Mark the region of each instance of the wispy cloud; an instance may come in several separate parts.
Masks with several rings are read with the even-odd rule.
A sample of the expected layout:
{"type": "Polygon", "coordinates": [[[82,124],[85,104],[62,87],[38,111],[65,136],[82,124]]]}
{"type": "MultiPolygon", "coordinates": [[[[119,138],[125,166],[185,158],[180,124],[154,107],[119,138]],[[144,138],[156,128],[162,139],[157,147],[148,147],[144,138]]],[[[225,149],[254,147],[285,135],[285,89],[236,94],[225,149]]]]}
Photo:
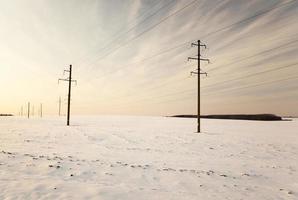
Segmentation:
{"type": "MultiPolygon", "coordinates": [[[[55,113],[57,97],[65,95],[65,87],[57,85],[57,78],[67,65],[74,64],[74,75],[79,84],[73,91],[74,113],[85,113],[167,114],[180,113],[195,113],[196,83],[195,77],[188,77],[191,70],[196,68],[196,62],[186,62],[187,56],[196,56],[196,49],[190,47],[190,42],[200,39],[209,46],[201,55],[212,60],[212,64],[201,67],[210,74],[202,80],[203,87],[228,80],[244,77],[250,74],[297,62],[298,44],[298,26],[297,21],[298,2],[277,0],[264,1],[226,0],[199,0],[173,15],[177,11],[193,1],[191,0],[175,0],[155,1],[137,0],[123,1],[119,0],[107,1],[92,0],[82,1],[44,1],[30,0],[28,1],[0,1],[0,5],[3,11],[0,15],[1,34],[0,61],[0,81],[3,98],[0,106],[1,110],[8,112],[12,110],[16,111],[25,101],[44,102],[49,113],[55,113]],[[156,54],[179,44],[183,45],[160,55],[156,54]],[[194,88],[194,93],[183,92],[194,88]],[[262,14],[265,10],[275,8],[270,11],[262,14]],[[137,103],[139,109],[132,109],[137,103]]],[[[262,105],[274,105],[266,108],[270,112],[285,114],[297,114],[298,110],[285,102],[297,101],[298,95],[295,91],[298,80],[270,84],[229,93],[220,92],[236,86],[240,88],[266,81],[286,78],[298,73],[298,68],[294,67],[274,72],[270,72],[253,77],[223,84],[206,90],[219,95],[203,95],[203,113],[226,112],[263,112],[262,105]],[[244,107],[240,101],[249,100],[244,107]],[[229,106],[231,100],[234,104],[229,106]],[[281,103],[276,107],[277,101],[281,103]]]]}

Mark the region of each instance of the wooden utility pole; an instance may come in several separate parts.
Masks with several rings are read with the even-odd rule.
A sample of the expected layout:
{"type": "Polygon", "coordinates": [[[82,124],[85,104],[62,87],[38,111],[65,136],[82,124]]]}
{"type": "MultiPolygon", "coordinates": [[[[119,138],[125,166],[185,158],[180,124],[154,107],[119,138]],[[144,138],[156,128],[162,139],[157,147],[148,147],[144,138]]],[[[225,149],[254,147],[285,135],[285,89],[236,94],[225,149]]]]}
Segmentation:
{"type": "Polygon", "coordinates": [[[69,74],[69,79],[68,83],[69,82],[68,97],[68,103],[67,118],[67,126],[69,126],[70,116],[70,106],[71,92],[71,88],[72,72],[72,65],[70,65],[69,74]]]}
{"type": "Polygon", "coordinates": [[[40,104],[40,117],[42,118],[43,113],[42,108],[42,104],[40,104]]]}
{"type": "Polygon", "coordinates": [[[59,98],[59,113],[58,111],[60,117],[61,115],[61,95],[59,98]]]}
{"type": "Polygon", "coordinates": [[[28,102],[28,107],[27,114],[28,120],[30,117],[30,102],[28,102]]]}
{"type": "Polygon", "coordinates": [[[68,88],[68,103],[67,118],[67,126],[69,126],[70,122],[70,108],[71,92],[71,86],[72,82],[78,83],[77,82],[76,80],[72,80],[72,66],[71,64],[69,70],[64,70],[64,73],[67,72],[69,73],[69,77],[65,79],[58,79],[58,84],[60,80],[61,81],[67,81],[69,83],[68,88]]]}
{"type": "Polygon", "coordinates": [[[210,60],[208,59],[202,59],[201,56],[201,47],[204,47],[206,50],[206,45],[203,44],[202,45],[200,40],[198,40],[197,43],[192,43],[191,46],[197,46],[198,50],[198,56],[197,58],[189,57],[188,56],[188,60],[197,60],[197,71],[192,71],[191,74],[196,74],[198,75],[197,84],[197,132],[200,133],[201,131],[201,124],[200,119],[201,111],[200,109],[201,105],[200,98],[201,100],[200,91],[201,83],[200,85],[201,80],[200,75],[203,74],[207,75],[207,73],[205,72],[201,72],[201,61],[207,61],[209,64],[210,60]]]}

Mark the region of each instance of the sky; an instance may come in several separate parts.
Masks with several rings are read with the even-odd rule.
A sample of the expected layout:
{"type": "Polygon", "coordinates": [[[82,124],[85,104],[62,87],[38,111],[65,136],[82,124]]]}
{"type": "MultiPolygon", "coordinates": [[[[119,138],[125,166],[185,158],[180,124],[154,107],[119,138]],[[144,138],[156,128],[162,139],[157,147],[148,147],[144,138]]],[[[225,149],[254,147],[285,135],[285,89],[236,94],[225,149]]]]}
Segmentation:
{"type": "Polygon", "coordinates": [[[23,113],[29,101],[36,114],[42,102],[44,114],[58,115],[59,96],[62,100],[62,113],[66,114],[67,90],[67,82],[58,82],[58,78],[67,78],[67,74],[63,74],[63,70],[68,69],[71,63],[73,67],[73,77],[78,83],[72,87],[71,114],[80,115],[104,114],[151,115],[196,114],[197,107],[197,75],[190,76],[190,72],[198,69],[196,60],[188,61],[187,57],[197,57],[197,47],[190,46],[199,40],[208,47],[201,49],[201,58],[210,59],[210,63],[201,61],[201,70],[209,75],[201,75],[201,106],[202,114],[273,113],[281,115],[298,115],[298,0],[185,0],[52,0],[0,0],[0,113],[9,113],[18,114],[23,106],[23,113]]]}

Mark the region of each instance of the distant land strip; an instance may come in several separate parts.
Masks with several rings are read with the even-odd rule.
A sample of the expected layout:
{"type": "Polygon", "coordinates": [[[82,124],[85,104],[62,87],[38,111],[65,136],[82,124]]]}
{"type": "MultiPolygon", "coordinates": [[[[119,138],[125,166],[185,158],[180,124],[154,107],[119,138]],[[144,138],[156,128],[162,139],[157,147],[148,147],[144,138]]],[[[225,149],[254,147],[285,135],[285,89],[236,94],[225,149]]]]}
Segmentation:
{"type": "Polygon", "coordinates": [[[0,116],[14,116],[11,114],[0,114],[0,116]]]}
{"type": "MultiPolygon", "coordinates": [[[[222,119],[239,120],[250,120],[269,121],[279,121],[283,120],[282,117],[272,114],[231,114],[227,115],[201,115],[201,118],[214,119],[222,119]]],[[[168,117],[190,118],[197,118],[197,115],[175,115],[171,116],[168,117]]]]}

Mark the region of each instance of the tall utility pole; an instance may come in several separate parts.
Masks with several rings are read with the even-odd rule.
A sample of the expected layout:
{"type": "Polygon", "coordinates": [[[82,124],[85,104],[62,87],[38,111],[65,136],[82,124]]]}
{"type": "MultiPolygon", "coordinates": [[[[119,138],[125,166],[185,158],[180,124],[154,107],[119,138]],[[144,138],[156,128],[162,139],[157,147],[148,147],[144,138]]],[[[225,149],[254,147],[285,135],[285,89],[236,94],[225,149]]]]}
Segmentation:
{"type": "Polygon", "coordinates": [[[69,85],[68,86],[68,103],[67,118],[67,126],[69,126],[70,118],[70,108],[71,92],[71,86],[72,82],[78,83],[77,82],[76,80],[72,80],[72,66],[71,64],[69,70],[64,70],[64,71],[63,75],[66,71],[67,72],[69,73],[69,77],[65,79],[58,79],[58,84],[60,80],[61,81],[67,81],[69,85]]]}
{"type": "Polygon", "coordinates": [[[27,116],[29,120],[30,117],[30,102],[28,102],[28,107],[27,116]]]}
{"type": "Polygon", "coordinates": [[[202,44],[200,40],[198,40],[197,43],[192,43],[191,46],[192,47],[196,46],[198,49],[198,56],[197,58],[189,57],[188,56],[188,60],[197,60],[197,71],[192,71],[191,74],[196,74],[198,75],[197,84],[197,132],[199,133],[201,132],[201,128],[200,115],[201,115],[200,106],[201,102],[200,101],[200,84],[201,80],[200,75],[203,74],[207,75],[207,73],[205,72],[201,72],[201,61],[207,61],[209,64],[210,60],[209,59],[205,59],[201,58],[201,47],[204,47],[206,50],[206,45],[202,44]]]}
{"type": "Polygon", "coordinates": [[[23,106],[21,106],[21,116],[23,116],[23,106]]]}

